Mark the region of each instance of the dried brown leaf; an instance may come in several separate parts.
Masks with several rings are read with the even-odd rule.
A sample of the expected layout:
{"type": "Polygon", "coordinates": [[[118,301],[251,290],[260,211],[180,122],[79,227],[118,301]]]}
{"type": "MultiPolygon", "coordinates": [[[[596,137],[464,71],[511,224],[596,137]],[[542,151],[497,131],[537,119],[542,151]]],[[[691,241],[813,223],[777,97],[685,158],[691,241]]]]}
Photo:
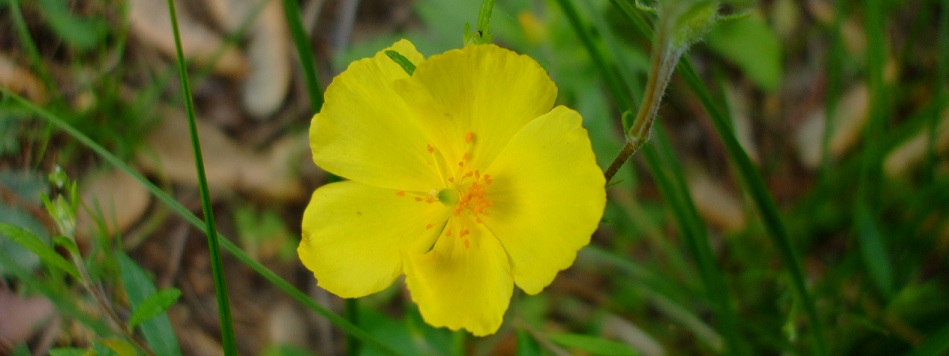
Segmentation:
{"type": "Polygon", "coordinates": [[[0,87],[3,87],[15,93],[22,95],[31,100],[38,103],[44,103],[48,99],[46,90],[41,81],[36,78],[29,70],[20,66],[10,59],[0,53],[0,87]]]}
{"type": "Polygon", "coordinates": [[[85,208],[81,208],[77,215],[77,233],[80,237],[89,236],[99,228],[95,219],[102,219],[107,234],[111,235],[115,233],[125,231],[136,222],[140,220],[147,210],[151,199],[149,191],[134,178],[117,169],[111,171],[95,173],[85,179],[79,188],[85,208]]]}
{"type": "MultiPolygon", "coordinates": [[[[212,189],[226,187],[266,198],[278,200],[294,200],[303,198],[303,187],[298,176],[299,161],[308,151],[307,135],[290,136],[274,144],[269,150],[259,153],[234,141],[216,127],[198,120],[198,130],[204,158],[205,170],[208,183],[212,189]]],[[[137,160],[145,171],[161,175],[176,183],[197,186],[197,181],[187,121],[184,114],[171,108],[161,108],[163,120],[146,138],[145,148],[138,153],[137,160]]]]}
{"type": "MultiPolygon", "coordinates": [[[[859,139],[869,114],[869,93],[866,85],[862,83],[850,89],[842,98],[837,106],[832,119],[833,131],[828,143],[828,152],[831,158],[838,158],[844,155],[859,139]]],[[[819,107],[806,118],[795,134],[795,143],[800,160],[805,167],[813,169],[818,167],[821,161],[821,149],[826,127],[826,116],[824,107],[819,107]]]]}

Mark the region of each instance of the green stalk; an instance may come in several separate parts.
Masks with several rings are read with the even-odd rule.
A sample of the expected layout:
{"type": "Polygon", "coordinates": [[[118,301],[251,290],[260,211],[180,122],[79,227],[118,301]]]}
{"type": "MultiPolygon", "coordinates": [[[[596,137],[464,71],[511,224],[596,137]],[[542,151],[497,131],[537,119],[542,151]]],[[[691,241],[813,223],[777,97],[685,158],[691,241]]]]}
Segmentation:
{"type": "Polygon", "coordinates": [[[882,178],[882,163],[886,124],[887,96],[883,75],[886,58],[883,6],[882,1],[868,1],[866,5],[867,63],[866,73],[868,82],[870,108],[863,136],[859,174],[857,182],[857,195],[852,215],[859,247],[870,277],[883,296],[888,300],[894,296],[893,270],[883,234],[879,231],[878,222],[882,195],[879,193],[883,184],[882,178]]]}
{"type": "Polygon", "coordinates": [[[320,112],[324,101],[321,87],[316,70],[316,62],[309,44],[309,39],[303,27],[299,5],[296,0],[283,0],[285,15],[295,47],[297,51],[304,74],[305,82],[310,102],[311,110],[314,114],[320,112]]]}
{"type": "Polygon", "coordinates": [[[230,308],[220,255],[220,250],[211,203],[196,124],[195,114],[190,85],[188,79],[187,69],[183,54],[174,1],[167,0],[176,48],[176,56],[189,125],[189,129],[195,161],[203,212],[205,218],[206,234],[209,248],[210,260],[215,288],[221,332],[223,350],[225,355],[236,355],[237,351],[230,308]]]}
{"type": "Polygon", "coordinates": [[[940,118],[949,98],[946,91],[946,84],[949,79],[949,2],[942,2],[938,26],[938,59],[936,70],[936,76],[934,82],[935,93],[934,96],[936,100],[935,107],[929,123],[928,151],[925,166],[925,178],[931,181],[935,179],[935,169],[938,162],[938,154],[936,148],[940,118]]]}
{"type": "Polygon", "coordinates": [[[685,49],[673,45],[667,37],[666,26],[660,25],[660,29],[656,34],[651,57],[651,66],[644,94],[643,101],[640,106],[636,117],[630,127],[629,131],[625,133],[626,143],[619,154],[604,174],[608,183],[624,163],[649,140],[653,124],[665,90],[674,71],[676,64],[683,53],[685,49]]]}
{"type": "MultiPolygon", "coordinates": [[[[94,152],[105,161],[132,177],[148,190],[153,196],[203,233],[207,233],[207,226],[204,222],[170,195],[140,174],[116,156],[65,121],[33,103],[12,92],[0,87],[0,91],[33,113],[40,119],[63,131],[94,152]]],[[[388,354],[399,355],[394,349],[374,338],[363,330],[327,308],[314,302],[307,294],[301,291],[269,269],[249,256],[228,239],[222,236],[219,242],[221,247],[273,285],[307,308],[319,314],[346,333],[354,336],[388,354]]]]}

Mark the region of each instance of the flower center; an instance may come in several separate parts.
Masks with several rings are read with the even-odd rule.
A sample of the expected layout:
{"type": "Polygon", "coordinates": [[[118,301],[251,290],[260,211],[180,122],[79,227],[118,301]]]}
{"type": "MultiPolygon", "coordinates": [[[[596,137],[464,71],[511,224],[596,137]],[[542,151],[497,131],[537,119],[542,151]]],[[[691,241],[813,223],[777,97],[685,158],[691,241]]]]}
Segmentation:
{"type": "MultiPolygon", "coordinates": [[[[478,170],[473,170],[470,165],[475,139],[474,133],[469,132],[464,135],[465,148],[462,155],[455,165],[449,165],[446,158],[440,150],[431,145],[427,145],[426,150],[430,157],[430,163],[436,167],[446,186],[442,189],[433,188],[427,192],[413,192],[399,191],[394,194],[400,197],[404,197],[409,194],[413,195],[415,201],[429,204],[439,202],[445,206],[453,209],[452,214],[459,217],[466,212],[472,217],[475,223],[482,223],[481,217],[489,215],[488,209],[494,205],[486,196],[489,187],[493,182],[490,174],[483,174],[478,170]]],[[[466,248],[469,247],[469,237],[471,230],[465,226],[466,220],[448,221],[444,229],[444,236],[449,237],[456,236],[462,239],[466,248]]],[[[425,226],[426,230],[434,228],[435,224],[430,223],[425,226]]]]}
{"type": "Polygon", "coordinates": [[[468,210],[477,223],[481,222],[480,216],[488,215],[487,208],[493,206],[492,202],[485,198],[486,189],[492,182],[490,175],[482,175],[477,171],[466,173],[461,180],[462,182],[473,178],[473,181],[464,188],[459,188],[460,194],[453,215],[458,216],[463,212],[468,210]]]}

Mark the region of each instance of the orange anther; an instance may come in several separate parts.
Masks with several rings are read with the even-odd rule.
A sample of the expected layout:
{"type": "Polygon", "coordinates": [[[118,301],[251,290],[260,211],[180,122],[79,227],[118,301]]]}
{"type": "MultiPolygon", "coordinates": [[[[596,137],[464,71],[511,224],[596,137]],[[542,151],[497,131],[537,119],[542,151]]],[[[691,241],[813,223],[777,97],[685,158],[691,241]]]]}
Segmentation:
{"type": "Polygon", "coordinates": [[[434,153],[434,147],[429,144],[426,148],[429,153],[434,153]]]}
{"type": "Polygon", "coordinates": [[[465,239],[464,242],[465,248],[469,248],[470,247],[469,240],[465,239]]]}
{"type": "Polygon", "coordinates": [[[424,199],[421,197],[417,197],[419,196],[415,197],[415,201],[420,202],[424,199]]]}
{"type": "Polygon", "coordinates": [[[404,197],[406,194],[406,192],[404,191],[399,191],[395,193],[396,195],[400,197],[404,197]]]}
{"type": "Polygon", "coordinates": [[[430,223],[431,224],[427,224],[425,228],[426,228],[426,230],[430,229],[434,227],[434,225],[430,223]]]}
{"type": "Polygon", "coordinates": [[[474,136],[473,132],[468,132],[467,134],[466,132],[465,139],[466,143],[471,143],[473,140],[474,136]]]}

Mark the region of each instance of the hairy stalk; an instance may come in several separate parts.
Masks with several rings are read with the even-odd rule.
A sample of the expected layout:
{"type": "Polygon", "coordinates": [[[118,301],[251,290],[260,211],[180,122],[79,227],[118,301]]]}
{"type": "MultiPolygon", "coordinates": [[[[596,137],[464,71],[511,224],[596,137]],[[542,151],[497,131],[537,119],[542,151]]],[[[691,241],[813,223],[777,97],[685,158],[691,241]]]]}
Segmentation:
{"type": "Polygon", "coordinates": [[[611,164],[604,174],[608,183],[613,178],[623,164],[649,140],[653,124],[664,93],[680,57],[684,52],[684,47],[675,46],[668,37],[667,27],[660,24],[659,29],[656,33],[655,43],[659,46],[653,50],[651,57],[651,66],[642,103],[633,122],[625,136],[626,142],[621,151],[611,164]]]}

